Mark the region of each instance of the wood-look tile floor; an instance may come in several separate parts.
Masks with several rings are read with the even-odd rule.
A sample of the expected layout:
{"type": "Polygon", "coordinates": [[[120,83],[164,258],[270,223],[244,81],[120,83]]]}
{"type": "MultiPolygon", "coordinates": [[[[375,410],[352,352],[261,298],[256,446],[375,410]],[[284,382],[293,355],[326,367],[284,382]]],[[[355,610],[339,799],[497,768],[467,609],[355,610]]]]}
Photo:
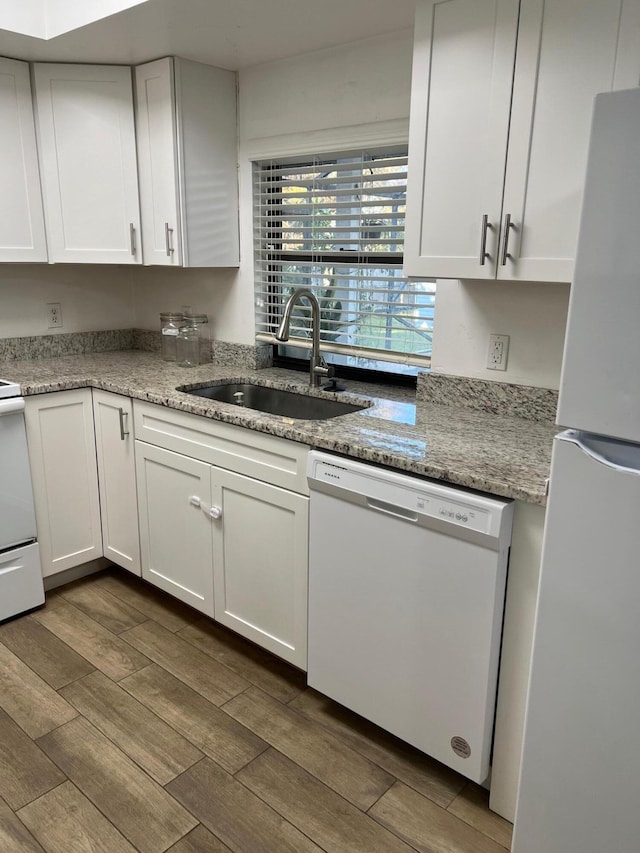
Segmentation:
{"type": "Polygon", "coordinates": [[[320,850],[335,853],[502,853],[511,846],[511,825],[488,810],[485,791],[309,688],[301,673],[119,569],[111,570],[50,592],[44,608],[0,625],[0,853],[223,853],[303,853],[320,850]]]}

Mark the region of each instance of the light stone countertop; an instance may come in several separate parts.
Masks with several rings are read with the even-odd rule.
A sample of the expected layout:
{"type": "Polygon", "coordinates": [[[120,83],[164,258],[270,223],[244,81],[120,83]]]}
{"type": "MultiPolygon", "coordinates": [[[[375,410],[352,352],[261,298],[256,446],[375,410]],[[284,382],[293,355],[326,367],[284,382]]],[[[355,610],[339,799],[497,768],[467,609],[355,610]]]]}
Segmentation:
{"type": "Polygon", "coordinates": [[[323,421],[295,420],[190,395],[176,390],[176,386],[206,384],[217,381],[252,382],[308,393],[308,374],[272,368],[257,371],[209,364],[187,369],[162,361],[158,353],[131,350],[30,360],[0,361],[0,378],[20,382],[24,396],[90,386],[275,435],[317,448],[477,490],[541,505],[546,503],[546,481],[549,475],[554,425],[448,405],[416,401],[415,392],[407,388],[346,381],[347,390],[341,394],[315,393],[348,402],[373,402],[369,409],[323,421]]]}

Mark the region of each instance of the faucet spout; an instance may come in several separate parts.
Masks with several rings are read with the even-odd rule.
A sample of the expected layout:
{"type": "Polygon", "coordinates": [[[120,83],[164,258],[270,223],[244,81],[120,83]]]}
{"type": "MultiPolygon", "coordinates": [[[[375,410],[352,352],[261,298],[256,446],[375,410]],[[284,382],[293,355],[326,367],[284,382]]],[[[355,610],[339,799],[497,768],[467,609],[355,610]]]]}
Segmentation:
{"type": "Polygon", "coordinates": [[[314,293],[309,288],[299,288],[292,293],[285,306],[283,316],[275,336],[276,341],[285,342],[289,339],[290,331],[290,326],[293,309],[299,300],[304,297],[308,300],[311,306],[312,344],[310,363],[310,387],[320,387],[322,377],[331,377],[334,373],[334,367],[328,367],[320,352],[320,308],[318,300],[314,293]]]}

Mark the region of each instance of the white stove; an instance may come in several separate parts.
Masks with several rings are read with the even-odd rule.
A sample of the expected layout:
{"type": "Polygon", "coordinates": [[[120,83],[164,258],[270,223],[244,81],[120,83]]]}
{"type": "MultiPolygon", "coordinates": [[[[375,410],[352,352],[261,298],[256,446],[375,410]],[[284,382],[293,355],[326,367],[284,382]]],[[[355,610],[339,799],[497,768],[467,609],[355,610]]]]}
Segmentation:
{"type": "Polygon", "coordinates": [[[0,399],[4,399],[12,397],[17,397],[21,396],[21,388],[18,383],[2,380],[0,380],[0,399]]]}
{"type": "Polygon", "coordinates": [[[4,620],[44,604],[44,594],[28,455],[24,411],[25,407],[19,384],[0,379],[0,621],[4,620]]]}

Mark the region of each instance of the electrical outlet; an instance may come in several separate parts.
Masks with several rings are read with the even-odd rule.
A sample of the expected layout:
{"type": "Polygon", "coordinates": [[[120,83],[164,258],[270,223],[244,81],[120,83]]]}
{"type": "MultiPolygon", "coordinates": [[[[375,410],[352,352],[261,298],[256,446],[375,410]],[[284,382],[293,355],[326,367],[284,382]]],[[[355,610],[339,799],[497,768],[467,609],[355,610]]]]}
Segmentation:
{"type": "Polygon", "coordinates": [[[489,339],[489,346],[487,362],[487,369],[506,371],[507,365],[507,361],[510,339],[508,335],[490,334],[489,339]]]}
{"type": "Polygon", "coordinates": [[[61,328],[63,324],[61,309],[61,303],[47,303],[48,315],[48,328],[61,328]]]}

